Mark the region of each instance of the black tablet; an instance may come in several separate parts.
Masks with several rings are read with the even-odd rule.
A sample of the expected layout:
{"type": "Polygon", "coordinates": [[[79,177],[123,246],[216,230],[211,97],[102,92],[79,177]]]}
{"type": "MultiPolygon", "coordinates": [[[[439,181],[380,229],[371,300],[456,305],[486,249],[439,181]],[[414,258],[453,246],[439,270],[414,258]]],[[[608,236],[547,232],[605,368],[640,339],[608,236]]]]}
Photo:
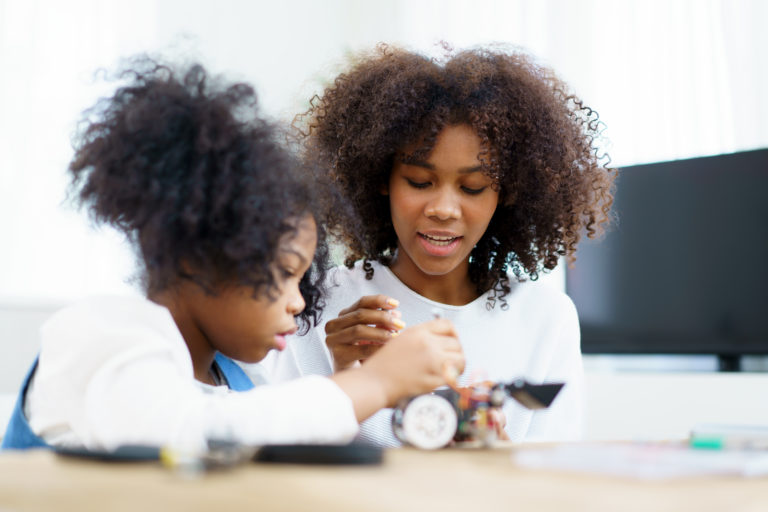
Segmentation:
{"type": "Polygon", "coordinates": [[[352,443],[348,444],[298,444],[268,445],[260,447],[253,458],[257,462],[332,465],[342,465],[349,464],[354,465],[381,464],[383,460],[383,448],[363,443],[352,443]]]}
{"type": "Polygon", "coordinates": [[[160,457],[160,450],[158,447],[143,445],[122,445],[113,450],[92,450],[81,447],[56,447],[52,450],[57,454],[62,456],[73,457],[115,462],[133,462],[158,461],[160,457]]]}

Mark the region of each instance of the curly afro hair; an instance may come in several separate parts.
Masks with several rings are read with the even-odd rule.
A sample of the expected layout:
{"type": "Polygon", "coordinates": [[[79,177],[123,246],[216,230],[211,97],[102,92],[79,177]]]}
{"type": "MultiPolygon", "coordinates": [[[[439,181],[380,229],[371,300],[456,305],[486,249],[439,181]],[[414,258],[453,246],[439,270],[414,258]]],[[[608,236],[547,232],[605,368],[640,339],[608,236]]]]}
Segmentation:
{"type": "Polygon", "coordinates": [[[288,153],[278,142],[282,132],[259,116],[254,88],[244,83],[226,84],[220,78],[210,77],[203,67],[195,64],[179,70],[145,57],[137,57],[116,77],[129,82],[85,112],[75,144],[75,156],[69,167],[72,177],[72,189],[80,205],[88,208],[95,221],[110,224],[125,232],[140,254],[143,265],[143,281],[148,295],[167,289],[182,279],[191,279],[212,295],[227,285],[253,286],[257,296],[264,294],[273,298],[276,287],[273,264],[281,237],[296,231],[296,219],[308,214],[318,220],[318,245],[312,270],[305,275],[300,286],[307,305],[300,317],[304,328],[318,320],[322,305],[322,287],[328,259],[324,221],[329,219],[325,201],[333,197],[332,189],[317,191],[327,184],[317,180],[318,174],[288,153]]]}
{"type": "Polygon", "coordinates": [[[406,50],[379,45],[373,53],[362,55],[321,94],[312,99],[310,109],[293,122],[304,136],[307,154],[325,161],[348,202],[355,209],[365,229],[361,236],[356,225],[343,229],[342,239],[348,250],[347,266],[362,258],[369,279],[373,272],[370,259],[389,265],[398,245],[387,198],[381,194],[396,158],[422,157],[428,155],[444,125],[468,124],[480,137],[484,149],[478,158],[500,192],[499,205],[483,237],[470,254],[470,277],[480,295],[490,290],[489,306],[509,292],[508,270],[522,281],[524,272],[534,281],[541,271],[555,268],[561,255],[573,260],[579,238],[585,233],[591,238],[599,235],[610,218],[615,170],[608,167],[611,159],[598,151],[597,142],[603,129],[596,112],[583,104],[551,70],[538,65],[525,53],[485,49],[466,50],[435,60],[406,50]],[[402,149],[415,144],[418,149],[406,156],[402,149]]]}

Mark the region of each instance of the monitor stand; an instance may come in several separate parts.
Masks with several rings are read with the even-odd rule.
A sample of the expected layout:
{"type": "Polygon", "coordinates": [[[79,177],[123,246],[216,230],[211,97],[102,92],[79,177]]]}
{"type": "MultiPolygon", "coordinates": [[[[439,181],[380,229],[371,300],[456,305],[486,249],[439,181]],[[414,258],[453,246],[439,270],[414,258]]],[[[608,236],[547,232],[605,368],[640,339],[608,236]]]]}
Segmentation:
{"type": "Polygon", "coordinates": [[[718,370],[722,372],[736,372],[741,371],[741,356],[737,355],[727,354],[729,355],[722,354],[718,354],[717,358],[718,360],[718,370]]]}

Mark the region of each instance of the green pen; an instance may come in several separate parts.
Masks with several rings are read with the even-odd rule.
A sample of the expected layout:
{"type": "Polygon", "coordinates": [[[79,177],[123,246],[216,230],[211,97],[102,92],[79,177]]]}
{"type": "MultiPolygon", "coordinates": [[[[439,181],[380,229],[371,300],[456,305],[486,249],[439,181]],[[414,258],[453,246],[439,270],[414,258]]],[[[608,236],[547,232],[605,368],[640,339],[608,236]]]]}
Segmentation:
{"type": "Polygon", "coordinates": [[[748,450],[759,451],[768,450],[768,426],[704,424],[694,428],[690,435],[689,442],[690,448],[713,450],[748,450]]]}
{"type": "Polygon", "coordinates": [[[691,448],[700,449],[716,450],[720,450],[724,448],[724,443],[722,438],[709,438],[705,437],[701,438],[691,437],[689,444],[691,448]]]}

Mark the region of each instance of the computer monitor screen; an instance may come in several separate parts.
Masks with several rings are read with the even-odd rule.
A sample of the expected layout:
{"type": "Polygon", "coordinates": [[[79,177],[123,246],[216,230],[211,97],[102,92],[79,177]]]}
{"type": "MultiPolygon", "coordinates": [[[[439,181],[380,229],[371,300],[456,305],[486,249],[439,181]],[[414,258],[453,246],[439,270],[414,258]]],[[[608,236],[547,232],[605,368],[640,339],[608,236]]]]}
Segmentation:
{"type": "Polygon", "coordinates": [[[603,238],[596,241],[585,239],[580,243],[574,268],[567,269],[566,287],[578,310],[582,332],[582,348],[584,353],[687,354],[710,354],[725,355],[768,354],[768,149],[627,167],[619,171],[614,205],[617,221],[603,238]]]}

